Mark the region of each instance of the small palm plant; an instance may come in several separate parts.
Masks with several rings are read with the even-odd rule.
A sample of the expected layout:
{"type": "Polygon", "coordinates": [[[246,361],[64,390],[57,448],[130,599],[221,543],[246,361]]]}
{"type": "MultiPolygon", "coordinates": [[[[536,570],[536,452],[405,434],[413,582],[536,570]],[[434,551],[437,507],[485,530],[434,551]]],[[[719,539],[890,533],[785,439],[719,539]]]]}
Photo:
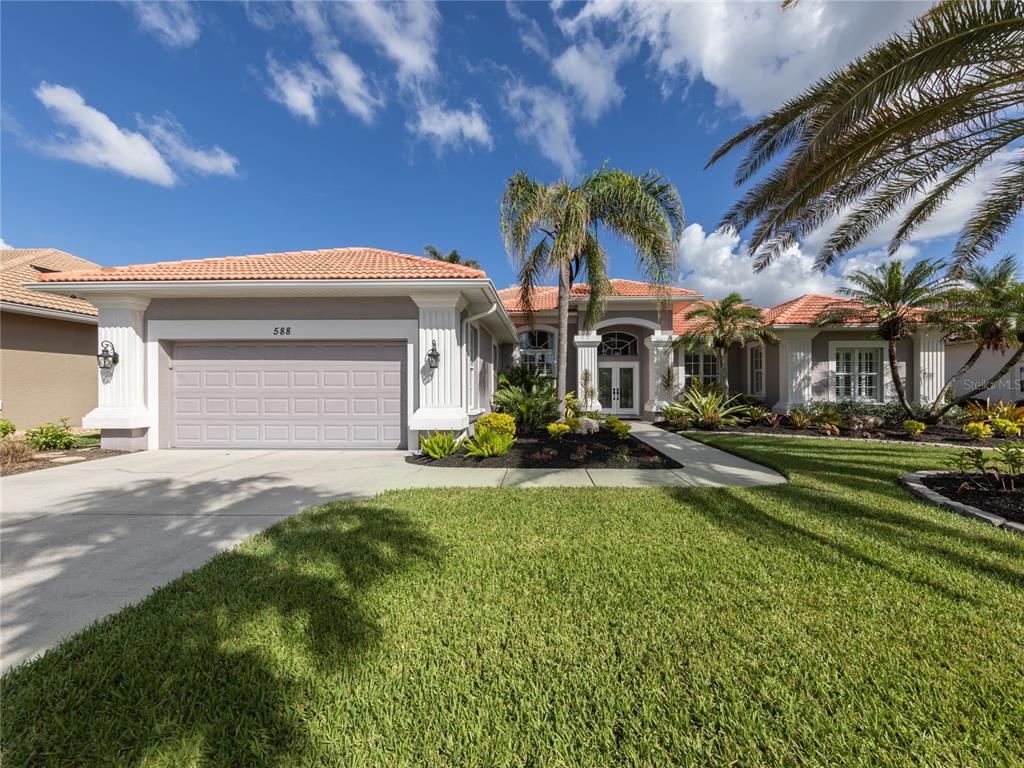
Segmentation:
{"type": "Polygon", "coordinates": [[[479,269],[479,263],[473,259],[463,259],[457,250],[452,250],[447,253],[441,251],[433,245],[427,245],[424,249],[425,255],[431,259],[464,266],[476,269],[479,269]]]}

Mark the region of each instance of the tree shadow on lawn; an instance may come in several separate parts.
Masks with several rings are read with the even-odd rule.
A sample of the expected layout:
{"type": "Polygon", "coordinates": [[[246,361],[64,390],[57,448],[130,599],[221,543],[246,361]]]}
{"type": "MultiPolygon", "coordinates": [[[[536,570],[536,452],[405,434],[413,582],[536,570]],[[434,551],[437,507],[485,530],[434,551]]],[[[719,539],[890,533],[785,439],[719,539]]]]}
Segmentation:
{"type": "Polygon", "coordinates": [[[205,566],[155,591],[149,598],[91,626],[32,663],[11,671],[3,681],[3,736],[5,765],[30,764],[46,755],[71,764],[126,764],[163,759],[168,765],[201,762],[236,765],[290,764],[297,754],[329,750],[329,744],[315,744],[313,694],[321,678],[358,665],[381,636],[370,591],[419,563],[436,561],[436,544],[403,513],[383,506],[353,503],[320,507],[268,529],[239,547],[220,554],[205,566]]]}

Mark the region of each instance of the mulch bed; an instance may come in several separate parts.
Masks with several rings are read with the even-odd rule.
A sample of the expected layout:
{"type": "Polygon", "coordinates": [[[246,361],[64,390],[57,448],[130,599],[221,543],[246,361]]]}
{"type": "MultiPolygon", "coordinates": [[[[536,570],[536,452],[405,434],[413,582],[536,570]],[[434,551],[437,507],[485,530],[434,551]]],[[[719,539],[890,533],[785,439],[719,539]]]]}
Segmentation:
{"type": "Polygon", "coordinates": [[[54,467],[74,465],[89,461],[106,458],[123,454],[123,451],[107,450],[96,447],[77,449],[62,451],[57,451],[41,455],[33,460],[9,466],[0,467],[0,476],[7,476],[54,467]],[[77,461],[54,461],[66,457],[76,457],[77,461]]]}
{"type": "Polygon", "coordinates": [[[424,456],[409,456],[406,461],[416,464],[443,467],[526,468],[574,468],[597,469],[603,468],[630,469],[679,469],[682,465],[631,436],[622,441],[609,432],[603,430],[589,435],[567,435],[558,441],[545,436],[521,436],[505,456],[477,459],[458,454],[437,460],[432,460],[424,456]]]}
{"type": "MultiPolygon", "coordinates": [[[[866,432],[854,432],[842,429],[837,437],[857,439],[868,439],[910,443],[939,443],[963,447],[993,447],[1010,442],[1023,443],[1022,438],[994,438],[986,440],[974,440],[964,433],[961,427],[942,425],[927,426],[926,431],[916,438],[911,437],[900,427],[885,426],[866,432]]],[[[713,431],[736,433],[765,433],[783,436],[793,436],[814,437],[826,439],[835,436],[825,435],[818,428],[798,429],[788,426],[771,427],[761,424],[735,427],[724,427],[713,431]]],[[[683,434],[688,430],[677,430],[669,427],[667,422],[655,422],[656,426],[671,432],[683,434]]]]}
{"type": "Polygon", "coordinates": [[[930,489],[950,499],[1002,517],[1012,521],[1024,524],[1024,487],[1014,491],[990,490],[980,490],[975,487],[963,488],[965,481],[964,476],[957,474],[935,474],[922,477],[921,482],[930,489]]]}

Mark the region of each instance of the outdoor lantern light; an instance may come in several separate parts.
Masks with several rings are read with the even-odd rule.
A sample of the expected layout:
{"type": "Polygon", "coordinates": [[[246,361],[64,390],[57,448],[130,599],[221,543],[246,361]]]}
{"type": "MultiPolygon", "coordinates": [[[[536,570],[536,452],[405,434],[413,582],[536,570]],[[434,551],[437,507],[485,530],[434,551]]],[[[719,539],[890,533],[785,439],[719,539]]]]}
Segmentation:
{"type": "Polygon", "coordinates": [[[98,365],[100,369],[108,370],[113,368],[117,363],[119,358],[118,354],[115,350],[113,344],[109,341],[103,341],[101,344],[101,351],[97,356],[98,365]]]}
{"type": "Polygon", "coordinates": [[[440,358],[440,354],[437,348],[436,341],[432,341],[432,348],[427,354],[427,361],[430,369],[434,369],[438,368],[440,358]]]}

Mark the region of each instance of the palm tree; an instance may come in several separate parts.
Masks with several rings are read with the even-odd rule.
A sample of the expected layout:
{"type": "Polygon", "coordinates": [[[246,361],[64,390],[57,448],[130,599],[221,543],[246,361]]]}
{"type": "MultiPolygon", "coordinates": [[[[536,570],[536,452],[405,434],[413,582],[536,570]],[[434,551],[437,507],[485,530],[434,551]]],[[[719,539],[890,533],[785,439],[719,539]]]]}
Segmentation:
{"type": "Polygon", "coordinates": [[[563,413],[566,390],[566,372],[569,300],[572,282],[584,272],[590,285],[585,322],[589,327],[599,318],[610,287],[607,277],[607,253],[598,239],[599,230],[607,230],[632,244],[639,270],[653,283],[665,286],[675,274],[676,252],[684,224],[683,206],[675,186],[653,170],[639,176],[605,166],[573,185],[563,180],[547,185],[530,178],[523,170],[508,179],[501,205],[500,227],[508,252],[519,270],[521,301],[528,315],[532,310],[532,289],[543,277],[553,272],[558,274],[558,325],[557,392],[563,413]]]}
{"type": "Polygon", "coordinates": [[[1024,4],[1019,0],[945,0],[914,21],[907,32],[888,39],[731,138],[712,155],[709,166],[738,147],[747,146],[736,175],[736,184],[744,185],[776,158],[782,162],[743,196],[724,217],[722,224],[738,231],[754,224],[749,247],[759,271],[800,238],[826,224],[834,228],[816,258],[821,270],[855,249],[874,229],[894,215],[900,222],[887,247],[891,255],[989,160],[1006,163],[964,226],[953,252],[955,270],[975,262],[994,247],[1024,207],[1024,154],[1014,150],[1024,136],[1024,4]]]}
{"type": "Polygon", "coordinates": [[[462,259],[458,251],[453,249],[446,254],[441,251],[433,245],[427,245],[424,249],[425,254],[428,258],[449,263],[462,265],[479,270],[479,263],[473,259],[462,259]]]}
{"type": "Polygon", "coordinates": [[[911,336],[921,322],[937,320],[949,297],[949,280],[941,274],[945,267],[944,263],[932,260],[919,261],[907,271],[902,261],[893,260],[879,266],[873,271],[857,270],[846,277],[849,285],[839,289],[840,294],[859,303],[855,305],[840,304],[827,308],[818,321],[819,324],[842,323],[870,318],[876,325],[876,334],[887,343],[890,374],[899,402],[908,416],[915,416],[906,396],[905,384],[898,370],[897,351],[898,342],[911,336]]]}
{"type": "Polygon", "coordinates": [[[765,324],[762,310],[749,304],[740,294],[734,292],[719,300],[700,304],[688,313],[687,320],[702,321],[695,330],[682,334],[673,342],[673,348],[690,350],[704,348],[712,350],[716,356],[720,378],[725,394],[729,394],[728,373],[728,350],[735,345],[742,345],[752,341],[767,343],[778,343],[778,338],[765,324]]]}

